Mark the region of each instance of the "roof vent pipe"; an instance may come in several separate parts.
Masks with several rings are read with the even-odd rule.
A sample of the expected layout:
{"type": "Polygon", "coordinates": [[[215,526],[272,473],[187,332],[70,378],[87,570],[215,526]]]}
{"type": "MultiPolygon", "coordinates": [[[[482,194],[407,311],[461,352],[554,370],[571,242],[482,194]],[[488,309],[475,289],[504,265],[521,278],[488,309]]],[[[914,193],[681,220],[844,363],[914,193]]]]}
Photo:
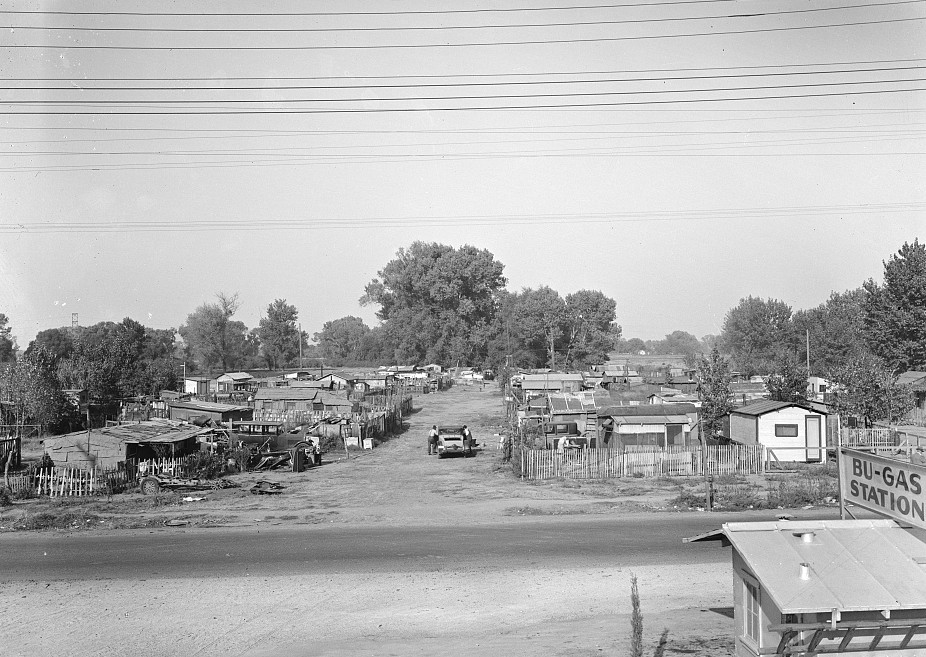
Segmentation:
{"type": "Polygon", "coordinates": [[[814,532],[805,532],[801,534],[801,539],[803,543],[812,543],[814,538],[815,534],[814,532]]]}
{"type": "Polygon", "coordinates": [[[800,580],[810,580],[810,564],[806,562],[802,562],[800,565],[800,580]]]}

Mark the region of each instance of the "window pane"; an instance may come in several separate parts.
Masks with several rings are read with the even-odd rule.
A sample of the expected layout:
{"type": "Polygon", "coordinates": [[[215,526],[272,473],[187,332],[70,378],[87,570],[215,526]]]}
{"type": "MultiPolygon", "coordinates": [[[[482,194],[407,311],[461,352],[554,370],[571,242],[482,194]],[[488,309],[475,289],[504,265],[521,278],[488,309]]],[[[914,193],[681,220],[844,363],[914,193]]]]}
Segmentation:
{"type": "Polygon", "coordinates": [[[775,424],[775,437],[798,437],[798,425],[794,424],[775,424]]]}

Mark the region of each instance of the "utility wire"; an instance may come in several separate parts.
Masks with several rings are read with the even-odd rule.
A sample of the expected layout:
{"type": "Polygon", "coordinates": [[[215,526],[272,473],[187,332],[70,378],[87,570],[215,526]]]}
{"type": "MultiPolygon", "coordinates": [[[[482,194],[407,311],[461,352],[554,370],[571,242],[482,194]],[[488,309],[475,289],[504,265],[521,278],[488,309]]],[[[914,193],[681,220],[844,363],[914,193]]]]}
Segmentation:
{"type": "Polygon", "coordinates": [[[138,106],[188,104],[204,105],[209,104],[271,104],[390,102],[469,100],[497,100],[623,96],[680,94],[796,89],[919,82],[926,81],[922,76],[896,79],[801,83],[720,87],[623,91],[582,91],[555,93],[501,94],[383,97],[377,98],[340,98],[334,97],[290,99],[248,99],[234,98],[189,100],[179,99],[118,99],[78,101],[59,99],[27,100],[0,100],[0,105],[68,105],[79,107],[122,105],[134,105],[138,106]]]}
{"type": "Polygon", "coordinates": [[[221,46],[154,46],[79,44],[2,44],[0,48],[17,49],[55,49],[141,51],[279,51],[414,49],[433,48],[488,47],[526,45],[543,45],[614,42],[747,34],[768,33],[903,23],[926,20],[926,16],[810,25],[683,33],[656,35],[642,35],[611,37],[599,37],[481,42],[439,43],[412,44],[406,43],[355,45],[252,46],[241,45],[221,46]]]}
{"type": "MultiPolygon", "coordinates": [[[[0,153],[0,157],[62,156],[103,156],[158,155],[176,157],[199,155],[230,156],[247,153],[270,156],[285,152],[331,150],[344,150],[360,148],[381,149],[379,148],[469,146],[514,144],[525,145],[582,141],[596,141],[613,140],[624,135],[575,135],[577,136],[537,139],[514,139],[467,141],[414,144],[400,143],[353,145],[326,145],[232,149],[162,150],[143,151],[139,150],[117,151],[21,151],[0,153]]],[[[688,144],[659,144],[648,146],[622,146],[622,148],[662,148],[703,147],[721,145],[744,147],[785,144],[848,143],[887,141],[915,138],[926,132],[922,130],[901,130],[888,132],[880,131],[866,131],[818,137],[814,139],[773,139],[726,142],[692,142],[688,144]]],[[[720,131],[705,133],[675,133],[659,134],[647,133],[641,136],[649,138],[656,137],[714,136],[736,134],[750,136],[757,133],[750,131],[720,131]]],[[[786,130],[774,131],[765,131],[774,134],[792,133],[786,130]]],[[[640,134],[633,134],[630,138],[641,138],[640,134]]],[[[817,133],[812,128],[803,132],[817,133]]]]}
{"type": "MultiPolygon", "coordinates": [[[[113,87],[79,86],[74,82],[68,87],[34,87],[0,86],[0,90],[15,91],[68,91],[82,93],[101,91],[183,91],[282,91],[305,90],[384,89],[451,88],[558,85],[680,81],[734,79],[739,78],[773,78],[791,76],[807,76],[893,72],[897,71],[924,70],[926,66],[903,66],[860,69],[840,69],[821,71],[778,72],[692,76],[629,77],[625,78],[585,78],[565,80],[537,80],[496,82],[469,82],[335,85],[284,85],[262,86],[195,86],[173,87],[162,86],[152,87],[113,87]]],[[[882,80],[867,81],[873,84],[882,80]]]]}
{"type": "MultiPolygon", "coordinates": [[[[618,8],[668,6],[729,3],[737,0],[664,0],[655,2],[592,4],[555,7],[489,8],[479,9],[429,10],[377,11],[349,12],[273,12],[272,16],[294,17],[303,16],[319,17],[326,16],[390,16],[413,15],[438,15],[562,11],[618,8]]],[[[35,15],[98,16],[135,16],[154,17],[171,16],[194,17],[267,17],[268,12],[220,12],[212,13],[190,12],[131,12],[127,11],[83,12],[37,10],[0,10],[0,14],[35,15]]]]}
{"type": "MultiPolygon", "coordinates": [[[[702,136],[729,135],[819,133],[865,135],[921,134],[926,131],[917,127],[926,125],[926,123],[911,123],[873,124],[861,126],[832,126],[816,128],[800,128],[717,130],[600,130],[590,131],[511,129],[505,130],[505,134],[544,135],[562,134],[573,135],[569,140],[600,139],[622,137],[702,136]],[[900,130],[877,130],[873,128],[903,128],[900,130]]],[[[428,135],[433,134],[458,134],[457,130],[429,131],[399,130],[394,131],[385,130],[381,131],[305,132],[278,132],[272,131],[268,134],[226,134],[148,137],[78,138],[27,140],[8,140],[3,143],[11,145],[97,143],[217,140],[266,139],[330,136],[337,134],[347,135],[388,134],[428,135]]],[[[432,146],[490,143],[530,143],[556,140],[535,138],[528,140],[471,141],[463,142],[426,142],[417,145],[432,146]]],[[[477,130],[476,134],[498,134],[497,129],[477,130]]],[[[313,148],[348,148],[351,146],[316,146],[313,148]]],[[[0,153],[1,157],[15,153],[0,153]]]]}
{"type": "Polygon", "coordinates": [[[469,225],[492,225],[570,223],[610,223],[668,221],[698,221],[724,219],[742,220],[800,216],[805,217],[839,216],[850,214],[863,214],[902,213],[926,209],[926,203],[910,203],[855,205],[722,209],[703,211],[664,211],[589,213],[429,216],[289,219],[250,217],[234,220],[206,220],[186,218],[180,221],[159,220],[90,222],[20,222],[12,224],[0,224],[0,233],[57,233],[66,234],[86,232],[177,232],[227,230],[305,229],[359,227],[407,227],[469,225]]]}
{"type": "MultiPolygon", "coordinates": [[[[774,11],[761,11],[734,14],[730,13],[703,16],[665,17],[660,18],[528,23],[495,24],[489,25],[377,26],[368,27],[290,28],[236,28],[232,27],[206,28],[98,27],[92,26],[48,26],[14,25],[0,26],[1,29],[32,31],[70,31],[148,33],[321,33],[431,31],[571,27],[607,26],[611,25],[673,23],[677,22],[794,15],[879,7],[921,4],[926,0],[893,0],[888,2],[774,11]]],[[[274,15],[267,14],[268,19],[274,15]]]]}
{"type": "Polygon", "coordinates": [[[21,81],[42,82],[60,81],[75,84],[85,82],[215,82],[236,81],[278,81],[365,80],[480,78],[515,78],[545,76],[606,75],[622,75],[644,73],[667,73],[746,70],[844,66],[864,66],[921,62],[926,62],[926,57],[906,59],[864,60],[828,62],[754,65],[748,66],[714,67],[651,68],[641,69],[523,72],[452,74],[422,74],[404,75],[398,74],[362,76],[242,76],[147,78],[120,78],[116,77],[100,78],[51,78],[31,77],[27,78],[5,77],[1,79],[10,82],[21,81]]]}
{"type": "MultiPolygon", "coordinates": [[[[252,115],[357,114],[462,111],[492,111],[542,109],[551,110],[566,109],[700,103],[735,102],[761,100],[773,100],[898,93],[925,91],[926,87],[909,87],[900,89],[860,90],[844,90],[829,92],[717,98],[692,98],[653,100],[635,100],[589,103],[574,103],[449,107],[433,106],[425,107],[383,108],[267,109],[216,110],[198,109],[179,111],[166,109],[162,111],[136,110],[131,111],[110,109],[103,111],[34,111],[30,110],[2,111],[0,115],[37,115],[44,116],[65,115],[70,116],[93,115],[154,116],[180,116],[252,115]]],[[[86,104],[73,102],[69,105],[91,108],[86,104]]],[[[711,90],[690,90],[699,93],[705,93],[711,90]]],[[[598,94],[571,94],[581,96],[598,94]]],[[[822,86],[839,86],[835,85],[817,85],[822,86]]]]}

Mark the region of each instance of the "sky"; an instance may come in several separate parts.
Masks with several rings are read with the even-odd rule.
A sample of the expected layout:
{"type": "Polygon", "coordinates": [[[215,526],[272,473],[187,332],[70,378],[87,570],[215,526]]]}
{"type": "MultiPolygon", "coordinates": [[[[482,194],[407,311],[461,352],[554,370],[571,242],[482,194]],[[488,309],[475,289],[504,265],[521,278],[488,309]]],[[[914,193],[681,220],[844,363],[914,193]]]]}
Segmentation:
{"type": "Polygon", "coordinates": [[[359,306],[364,287],[400,248],[419,240],[487,248],[503,263],[510,290],[547,285],[565,294],[595,288],[614,298],[624,336],[657,339],[678,328],[700,336],[719,333],[725,313],[747,295],[785,300],[796,311],[882,275],[882,262],[926,229],[926,2],[687,0],[440,2],[273,2],[220,2],[0,2],[0,79],[0,306],[22,348],[45,328],[110,321],[130,317],[155,328],[176,327],[218,292],[239,295],[238,319],[254,328],[273,299],[287,299],[310,335],[331,319],[354,314],[375,325],[375,308],[359,306]]]}

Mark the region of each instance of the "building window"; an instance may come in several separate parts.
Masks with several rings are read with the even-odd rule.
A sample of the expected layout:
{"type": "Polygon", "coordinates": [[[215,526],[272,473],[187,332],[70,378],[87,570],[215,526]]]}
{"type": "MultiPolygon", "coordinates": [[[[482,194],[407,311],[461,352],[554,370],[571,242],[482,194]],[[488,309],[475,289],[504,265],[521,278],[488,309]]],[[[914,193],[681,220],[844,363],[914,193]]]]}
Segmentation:
{"type": "Polygon", "coordinates": [[[820,384],[819,386],[819,390],[820,394],[825,394],[827,391],[827,385],[824,384],[820,384]]]}
{"type": "Polygon", "coordinates": [[[775,424],[775,437],[798,437],[798,424],[775,424]]]}
{"type": "Polygon", "coordinates": [[[752,641],[758,647],[760,636],[760,618],[761,614],[760,603],[760,592],[758,586],[749,581],[744,580],[744,604],[743,623],[744,621],[743,633],[744,637],[752,641]]]}
{"type": "Polygon", "coordinates": [[[295,409],[295,402],[285,402],[285,410],[288,411],[294,411],[295,409]]]}

